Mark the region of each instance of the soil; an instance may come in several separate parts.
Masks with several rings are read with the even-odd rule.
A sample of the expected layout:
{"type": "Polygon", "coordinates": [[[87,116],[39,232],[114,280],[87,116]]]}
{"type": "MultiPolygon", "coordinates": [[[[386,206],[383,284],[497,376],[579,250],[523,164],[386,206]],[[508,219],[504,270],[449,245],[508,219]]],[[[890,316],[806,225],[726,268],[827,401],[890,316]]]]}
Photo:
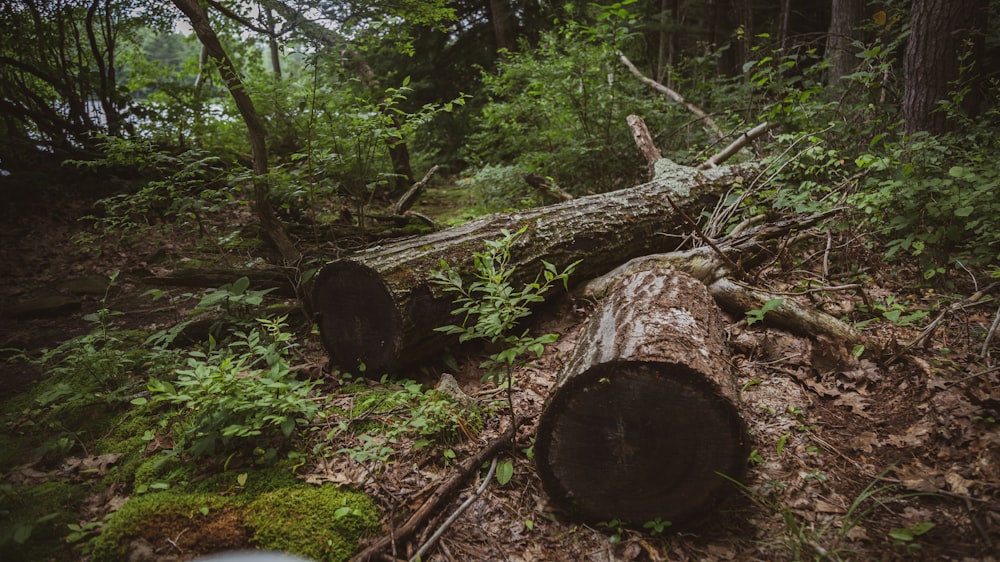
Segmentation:
{"type": "MultiPolygon", "coordinates": [[[[445,534],[426,560],[577,560],[600,561],[665,560],[996,560],[1000,543],[1000,382],[998,341],[983,352],[983,340],[996,312],[996,300],[952,311],[928,341],[887,364],[888,358],[919,336],[927,322],[903,327],[887,321],[870,323],[865,332],[874,343],[858,359],[836,342],[812,339],[728,318],[728,336],[754,450],[744,487],[698,531],[659,534],[572,522],[551,507],[527,454],[545,397],[595,304],[565,295],[541,310],[532,332],[562,335],[539,360],[515,374],[514,408],[531,420],[520,429],[516,449],[505,456],[514,463],[514,476],[504,487],[492,483],[445,534]]],[[[0,309],[4,313],[0,345],[9,359],[22,350],[30,355],[93,328],[85,317],[105,305],[123,314],[112,319],[116,328],[148,330],[180,320],[184,313],[142,296],[150,287],[150,276],[204,252],[186,229],[156,229],[157,236],[86,241],[92,227],[78,219],[91,213],[101,190],[61,185],[41,193],[12,190],[2,214],[0,309]],[[105,278],[121,272],[109,292],[67,287],[66,280],[105,278]],[[40,299],[63,297],[62,305],[46,308],[40,299]]],[[[454,468],[440,461],[440,451],[399,443],[391,464],[366,466],[340,454],[314,461],[299,472],[310,482],[330,481],[356,486],[370,494],[384,510],[386,531],[400,524],[454,468]]],[[[891,297],[928,312],[930,321],[952,299],[921,287],[916,272],[884,264],[856,249],[831,257],[869,269],[864,294],[877,301],[891,297]]],[[[478,366],[486,352],[474,346],[456,350],[459,368],[454,374],[464,392],[482,402],[502,398],[492,383],[482,382],[478,366]]],[[[13,358],[0,366],[0,398],[11,397],[42,377],[41,370],[13,358]]],[[[510,420],[501,413],[487,420],[481,433],[452,446],[458,462],[504,432],[510,420]]],[[[757,281],[773,290],[792,289],[816,263],[804,260],[793,273],[775,268],[760,272],[757,281]]],[[[835,314],[856,316],[863,299],[855,292],[835,293],[817,304],[835,314]]],[[[481,484],[481,472],[424,532],[425,538],[481,484]]],[[[300,334],[306,359],[321,364],[327,359],[306,328],[300,334]]],[[[443,367],[433,365],[406,375],[434,385],[443,367]]],[[[432,218],[445,211],[427,198],[413,209],[432,218]]],[[[214,259],[246,262],[256,250],[239,250],[214,259]]],[[[246,211],[237,211],[225,224],[253,224],[246,211]]],[[[209,537],[189,544],[184,556],[198,555],[196,544],[220,544],[209,537]]],[[[968,295],[975,289],[965,280],[951,292],[968,295]]],[[[324,389],[336,393],[339,384],[331,379],[324,389]]]]}

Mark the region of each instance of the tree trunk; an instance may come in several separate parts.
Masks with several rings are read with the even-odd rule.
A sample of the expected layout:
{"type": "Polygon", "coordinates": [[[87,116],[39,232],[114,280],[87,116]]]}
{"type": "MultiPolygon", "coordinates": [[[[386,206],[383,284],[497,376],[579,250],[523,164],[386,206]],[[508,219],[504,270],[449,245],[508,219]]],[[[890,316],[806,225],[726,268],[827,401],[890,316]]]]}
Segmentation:
{"type": "Polygon", "coordinates": [[[730,184],[755,173],[755,165],[725,166],[702,171],[661,160],[655,180],[630,189],[590,196],[525,211],[488,216],[454,228],[377,247],[328,264],[320,271],[313,291],[322,341],[337,365],[350,371],[363,363],[369,375],[376,376],[402,368],[437,353],[452,340],[433,330],[450,322],[451,299],[428,281],[444,260],[459,271],[472,271],[473,252],[482,251],[485,241],[495,239],[502,228],[513,231],[528,227],[512,250],[512,265],[517,266],[516,280],[530,283],[538,272],[543,258],[561,268],[582,258],[573,278],[584,280],[606,272],[633,257],[675,249],[677,236],[689,228],[666,201],[668,195],[677,207],[696,215],[705,205],[711,205],[730,184]]]}
{"type": "Polygon", "coordinates": [[[658,519],[678,527],[691,527],[703,521],[735,488],[727,478],[739,479],[744,472],[749,446],[738,408],[738,389],[726,350],[722,314],[701,282],[672,269],[655,269],[638,272],[622,280],[594,313],[550,393],[537,427],[535,447],[536,463],[543,486],[555,504],[575,518],[593,523],[618,519],[636,527],[658,519]]]}
{"type": "MultiPolygon", "coordinates": [[[[980,74],[980,68],[971,64],[975,59],[987,16],[984,0],[914,0],[911,9],[911,32],[904,54],[904,67],[905,83],[902,107],[905,129],[909,135],[923,130],[934,135],[945,132],[955,127],[939,109],[939,102],[948,99],[951,91],[957,88],[953,83],[960,78],[959,69],[964,66],[969,71],[980,74]]],[[[966,99],[966,110],[974,114],[976,109],[974,89],[966,99]]]]}
{"type": "Polygon", "coordinates": [[[227,87],[239,110],[248,130],[253,158],[254,177],[253,186],[255,210],[262,227],[281,254],[286,263],[297,263],[301,258],[301,254],[289,237],[275,215],[269,199],[267,183],[268,168],[265,130],[235,66],[224,50],[208,19],[207,15],[197,0],[173,0],[174,4],[188,17],[194,30],[209,56],[214,60],[227,87]]]}
{"type": "Polygon", "coordinates": [[[829,62],[828,81],[829,85],[836,85],[842,77],[851,73],[857,68],[859,60],[855,55],[855,49],[853,42],[862,38],[862,34],[858,29],[863,20],[866,6],[866,0],[833,0],[832,4],[831,21],[827,37],[825,56],[829,62]]]}

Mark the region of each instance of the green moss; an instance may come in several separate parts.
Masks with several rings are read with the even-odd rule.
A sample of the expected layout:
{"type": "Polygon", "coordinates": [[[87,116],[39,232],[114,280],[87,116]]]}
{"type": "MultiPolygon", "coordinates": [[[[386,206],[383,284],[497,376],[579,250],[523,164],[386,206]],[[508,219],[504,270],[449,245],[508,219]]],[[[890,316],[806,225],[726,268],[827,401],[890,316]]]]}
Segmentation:
{"type": "Polygon", "coordinates": [[[0,553],[0,559],[7,561],[66,559],[70,550],[63,540],[68,531],[67,525],[76,522],[73,516],[87,491],[83,485],[55,481],[19,487],[0,483],[0,553]]]}
{"type": "Polygon", "coordinates": [[[179,519],[186,521],[193,527],[206,527],[221,514],[227,513],[227,508],[239,507],[238,500],[213,494],[190,494],[158,493],[135,497],[122,506],[107,523],[99,536],[95,539],[91,556],[93,562],[109,561],[113,562],[125,559],[128,546],[132,539],[146,536],[151,532],[159,531],[158,527],[165,527],[165,522],[179,519]]]}
{"type": "Polygon", "coordinates": [[[360,493],[342,490],[332,485],[326,485],[319,487],[303,487],[279,489],[262,495],[250,505],[246,524],[252,529],[254,542],[262,548],[288,552],[323,562],[336,562],[349,559],[356,551],[361,537],[379,530],[379,518],[376,508],[369,498],[360,493]]]}
{"type": "Polygon", "coordinates": [[[231,470],[211,477],[193,486],[193,491],[233,494],[245,497],[254,498],[262,494],[284,488],[301,487],[309,486],[295,477],[290,468],[283,466],[275,466],[263,469],[248,471],[231,470]],[[241,485],[240,480],[245,474],[245,480],[241,485]]]}

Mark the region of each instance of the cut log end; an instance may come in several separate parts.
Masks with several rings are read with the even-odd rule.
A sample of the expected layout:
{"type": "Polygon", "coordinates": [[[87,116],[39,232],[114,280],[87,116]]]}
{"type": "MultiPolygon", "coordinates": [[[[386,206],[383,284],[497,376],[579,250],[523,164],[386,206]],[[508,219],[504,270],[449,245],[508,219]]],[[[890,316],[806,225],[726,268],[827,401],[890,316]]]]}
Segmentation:
{"type": "Polygon", "coordinates": [[[748,448],[743,425],[734,405],[700,374],[680,364],[625,361],[600,364],[573,378],[554,398],[539,421],[536,445],[536,460],[543,486],[559,507],[578,519],[591,522],[621,520],[636,527],[653,520],[669,521],[676,527],[690,527],[703,521],[735,488],[723,475],[738,480],[744,472],[748,448]]]}
{"type": "Polygon", "coordinates": [[[366,372],[381,373],[388,369],[398,353],[400,338],[403,329],[399,309],[391,293],[377,272],[361,264],[350,261],[339,261],[326,265],[318,275],[314,291],[316,298],[319,328],[323,344],[336,363],[343,368],[353,370],[362,366],[366,372]]]}

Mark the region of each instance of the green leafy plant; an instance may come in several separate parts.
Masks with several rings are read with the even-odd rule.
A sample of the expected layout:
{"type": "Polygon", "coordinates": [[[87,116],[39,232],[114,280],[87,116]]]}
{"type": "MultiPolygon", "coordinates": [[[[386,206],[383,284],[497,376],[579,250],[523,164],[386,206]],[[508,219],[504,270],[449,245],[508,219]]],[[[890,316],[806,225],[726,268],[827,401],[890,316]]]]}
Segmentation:
{"type": "Polygon", "coordinates": [[[546,293],[558,284],[567,285],[569,276],[579,262],[572,263],[560,272],[553,264],[543,261],[543,270],[537,274],[534,280],[516,289],[514,275],[517,267],[511,263],[511,250],[518,237],[524,233],[527,226],[514,233],[502,229],[500,239],[487,241],[485,250],[474,254],[473,282],[466,284],[459,273],[443,260],[432,278],[432,282],[442,287],[445,292],[456,294],[452,316],[462,316],[462,322],[437,328],[441,332],[458,336],[460,342],[479,340],[501,345],[502,349],[492,355],[480,365],[487,371],[485,376],[499,386],[506,388],[509,411],[513,420],[514,414],[512,400],[513,372],[528,361],[529,353],[540,358],[546,345],[557,340],[557,333],[531,337],[527,329],[519,333],[514,332],[520,321],[531,315],[531,306],[543,302],[546,293]]]}
{"type": "Polygon", "coordinates": [[[917,538],[922,536],[934,528],[936,524],[929,521],[924,521],[902,528],[894,528],[887,535],[892,539],[895,546],[904,548],[909,552],[913,552],[921,548],[919,544],[915,542],[917,538]]]}
{"type": "Polygon", "coordinates": [[[647,530],[651,536],[661,535],[666,529],[672,525],[672,522],[663,519],[658,517],[653,520],[644,523],[643,528],[647,530]]]}
{"type": "MultiPolygon", "coordinates": [[[[182,438],[186,451],[196,456],[214,453],[218,447],[227,448],[238,443],[266,443],[274,437],[289,438],[297,427],[308,423],[316,414],[318,406],[310,395],[317,382],[296,380],[290,370],[286,355],[295,345],[291,340],[292,336],[285,331],[285,316],[274,320],[258,319],[263,329],[237,333],[238,338],[225,349],[191,352],[186,369],[177,370],[177,378],[173,382],[154,378],[147,384],[156,401],[181,406],[192,412],[190,433],[182,438]]],[[[143,398],[132,401],[139,405],[145,403],[143,398]]]]}
{"type": "MultiPolygon", "coordinates": [[[[405,379],[389,383],[387,377],[383,377],[384,388],[367,390],[354,396],[353,407],[328,435],[328,439],[353,435],[356,444],[336,450],[336,454],[347,454],[357,462],[386,464],[397,453],[396,446],[406,437],[414,438],[413,448],[418,449],[436,442],[450,443],[462,436],[478,432],[483,424],[478,409],[459,404],[449,396],[434,389],[425,390],[419,382],[405,379]]],[[[456,453],[447,447],[441,454],[445,464],[454,460],[456,453]]]]}
{"type": "Polygon", "coordinates": [[[764,318],[767,313],[776,309],[784,303],[784,299],[778,298],[769,300],[759,309],[750,310],[746,312],[747,324],[752,325],[757,322],[763,321],[764,318]]]}
{"type": "Polygon", "coordinates": [[[617,544],[621,542],[622,536],[626,522],[620,519],[616,518],[608,521],[602,521],[597,523],[597,526],[608,530],[611,534],[609,540],[610,544],[617,544]]]}

